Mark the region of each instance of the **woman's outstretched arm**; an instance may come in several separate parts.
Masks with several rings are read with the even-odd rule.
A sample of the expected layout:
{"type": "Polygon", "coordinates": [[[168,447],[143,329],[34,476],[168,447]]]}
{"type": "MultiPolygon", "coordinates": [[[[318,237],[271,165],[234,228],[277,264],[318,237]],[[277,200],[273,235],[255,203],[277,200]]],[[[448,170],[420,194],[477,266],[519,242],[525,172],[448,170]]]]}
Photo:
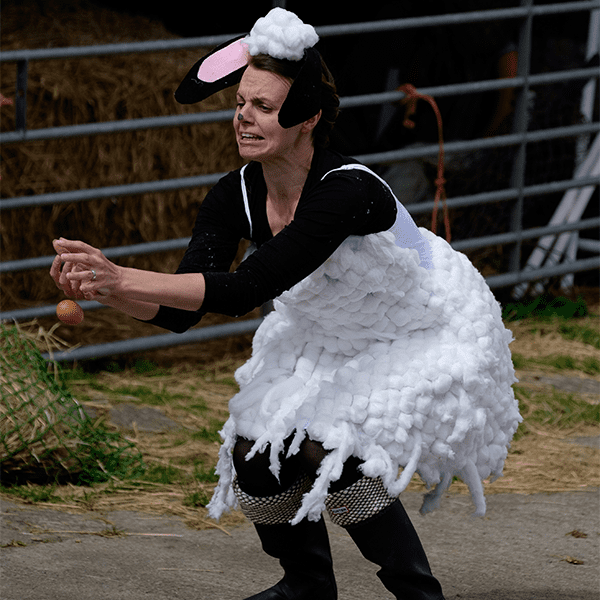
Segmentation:
{"type": "Polygon", "coordinates": [[[205,288],[204,278],[201,273],[167,274],[117,266],[105,257],[101,251],[83,242],[61,239],[55,241],[55,246],[60,253],[54,260],[51,270],[51,275],[59,287],[68,295],[89,300],[95,300],[123,311],[141,320],[150,320],[156,316],[160,305],[196,312],[201,306],[204,298],[205,288]],[[66,265],[61,272],[60,266],[63,261],[66,265]]]}

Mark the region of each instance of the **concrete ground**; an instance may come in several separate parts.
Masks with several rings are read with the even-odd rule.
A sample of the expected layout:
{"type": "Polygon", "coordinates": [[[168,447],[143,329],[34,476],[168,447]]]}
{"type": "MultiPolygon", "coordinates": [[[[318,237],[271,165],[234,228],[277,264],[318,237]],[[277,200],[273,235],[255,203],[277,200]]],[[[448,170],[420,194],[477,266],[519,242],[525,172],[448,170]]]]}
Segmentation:
{"type": "MultiPolygon", "coordinates": [[[[5,501],[1,503],[0,553],[1,559],[0,599],[5,600],[241,600],[275,583],[282,574],[277,562],[262,553],[257,536],[250,524],[230,529],[229,534],[217,529],[199,531],[187,528],[178,518],[120,511],[104,513],[75,514],[5,501]],[[115,536],[91,535],[108,531],[122,532],[115,536]]],[[[448,496],[439,510],[425,517],[419,516],[420,494],[406,493],[400,496],[427,550],[433,572],[442,583],[447,600],[598,600],[600,596],[600,495],[597,489],[578,492],[528,495],[488,495],[488,512],[485,518],[471,518],[471,500],[465,496],[448,496]]],[[[375,577],[376,567],[364,560],[345,531],[328,522],[339,588],[339,600],[382,600],[392,598],[375,577]]]]}

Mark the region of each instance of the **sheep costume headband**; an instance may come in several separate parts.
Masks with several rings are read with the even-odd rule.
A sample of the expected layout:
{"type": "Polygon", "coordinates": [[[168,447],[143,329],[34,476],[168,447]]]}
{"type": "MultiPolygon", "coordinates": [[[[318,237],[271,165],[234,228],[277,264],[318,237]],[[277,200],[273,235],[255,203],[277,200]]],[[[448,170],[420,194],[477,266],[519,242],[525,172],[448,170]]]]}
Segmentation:
{"type": "Polygon", "coordinates": [[[271,10],[265,17],[259,18],[247,37],[242,35],[219,46],[195,63],[175,92],[175,99],[181,104],[190,104],[202,101],[217,92],[239,83],[247,66],[250,55],[267,54],[274,58],[294,61],[299,64],[299,71],[279,112],[278,121],[283,128],[289,128],[299,124],[316,115],[321,107],[321,60],[319,52],[313,48],[319,38],[313,27],[304,23],[294,13],[278,7],[271,10]]]}

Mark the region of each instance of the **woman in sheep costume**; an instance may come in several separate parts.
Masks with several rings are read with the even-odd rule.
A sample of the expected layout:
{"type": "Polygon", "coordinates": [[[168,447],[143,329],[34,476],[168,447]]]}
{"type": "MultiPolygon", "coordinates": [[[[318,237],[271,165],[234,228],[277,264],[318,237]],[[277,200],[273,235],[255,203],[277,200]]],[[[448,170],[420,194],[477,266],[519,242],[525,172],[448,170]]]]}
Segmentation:
{"type": "Polygon", "coordinates": [[[398,498],[416,472],[434,490],[426,494],[421,512],[433,511],[456,474],[468,484],[478,516],[485,513],[482,479],[500,477],[508,446],[520,419],[511,386],[515,380],[508,346],[512,336],[503,326],[499,306],[483,279],[467,259],[440,238],[416,226],[385,182],[363,165],[322,147],[339,105],[330,74],[313,46],[319,40],[313,28],[283,9],[275,9],[255,24],[249,36],[234,39],[197,61],[179,87],[175,98],[182,103],[195,103],[240,81],[234,126],[241,155],[251,162],[223,178],[203,201],[188,249],[175,277],[120,269],[81,243],[59,239],[60,247],[72,252],[60,277],[55,265],[53,277],[68,293],[78,292],[173,331],[184,331],[208,312],[242,314],[274,297],[274,310],[264,320],[254,337],[252,358],[235,373],[241,391],[231,400],[217,470],[220,480],[208,510],[214,518],[238,504],[255,526],[267,553],[279,559],[286,573],[280,583],[248,600],[334,600],[337,594],[323,512],[326,508],[333,522],[346,528],[365,557],[380,566],[379,579],[397,598],[437,600],[444,598],[415,531],[398,498]],[[257,248],[234,273],[227,272],[241,237],[253,241],[257,248]],[[286,178],[273,176],[273,168],[284,169],[286,178]]]}

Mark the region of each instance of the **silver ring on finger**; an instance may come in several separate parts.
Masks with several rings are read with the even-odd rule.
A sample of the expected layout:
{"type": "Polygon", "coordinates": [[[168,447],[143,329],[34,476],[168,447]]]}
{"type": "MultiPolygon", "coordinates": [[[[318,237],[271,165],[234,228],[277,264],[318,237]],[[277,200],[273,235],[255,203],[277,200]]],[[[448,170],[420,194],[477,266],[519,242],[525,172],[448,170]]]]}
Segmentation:
{"type": "Polygon", "coordinates": [[[94,269],[91,269],[92,276],[91,281],[95,281],[97,277],[97,275],[94,269]]]}

